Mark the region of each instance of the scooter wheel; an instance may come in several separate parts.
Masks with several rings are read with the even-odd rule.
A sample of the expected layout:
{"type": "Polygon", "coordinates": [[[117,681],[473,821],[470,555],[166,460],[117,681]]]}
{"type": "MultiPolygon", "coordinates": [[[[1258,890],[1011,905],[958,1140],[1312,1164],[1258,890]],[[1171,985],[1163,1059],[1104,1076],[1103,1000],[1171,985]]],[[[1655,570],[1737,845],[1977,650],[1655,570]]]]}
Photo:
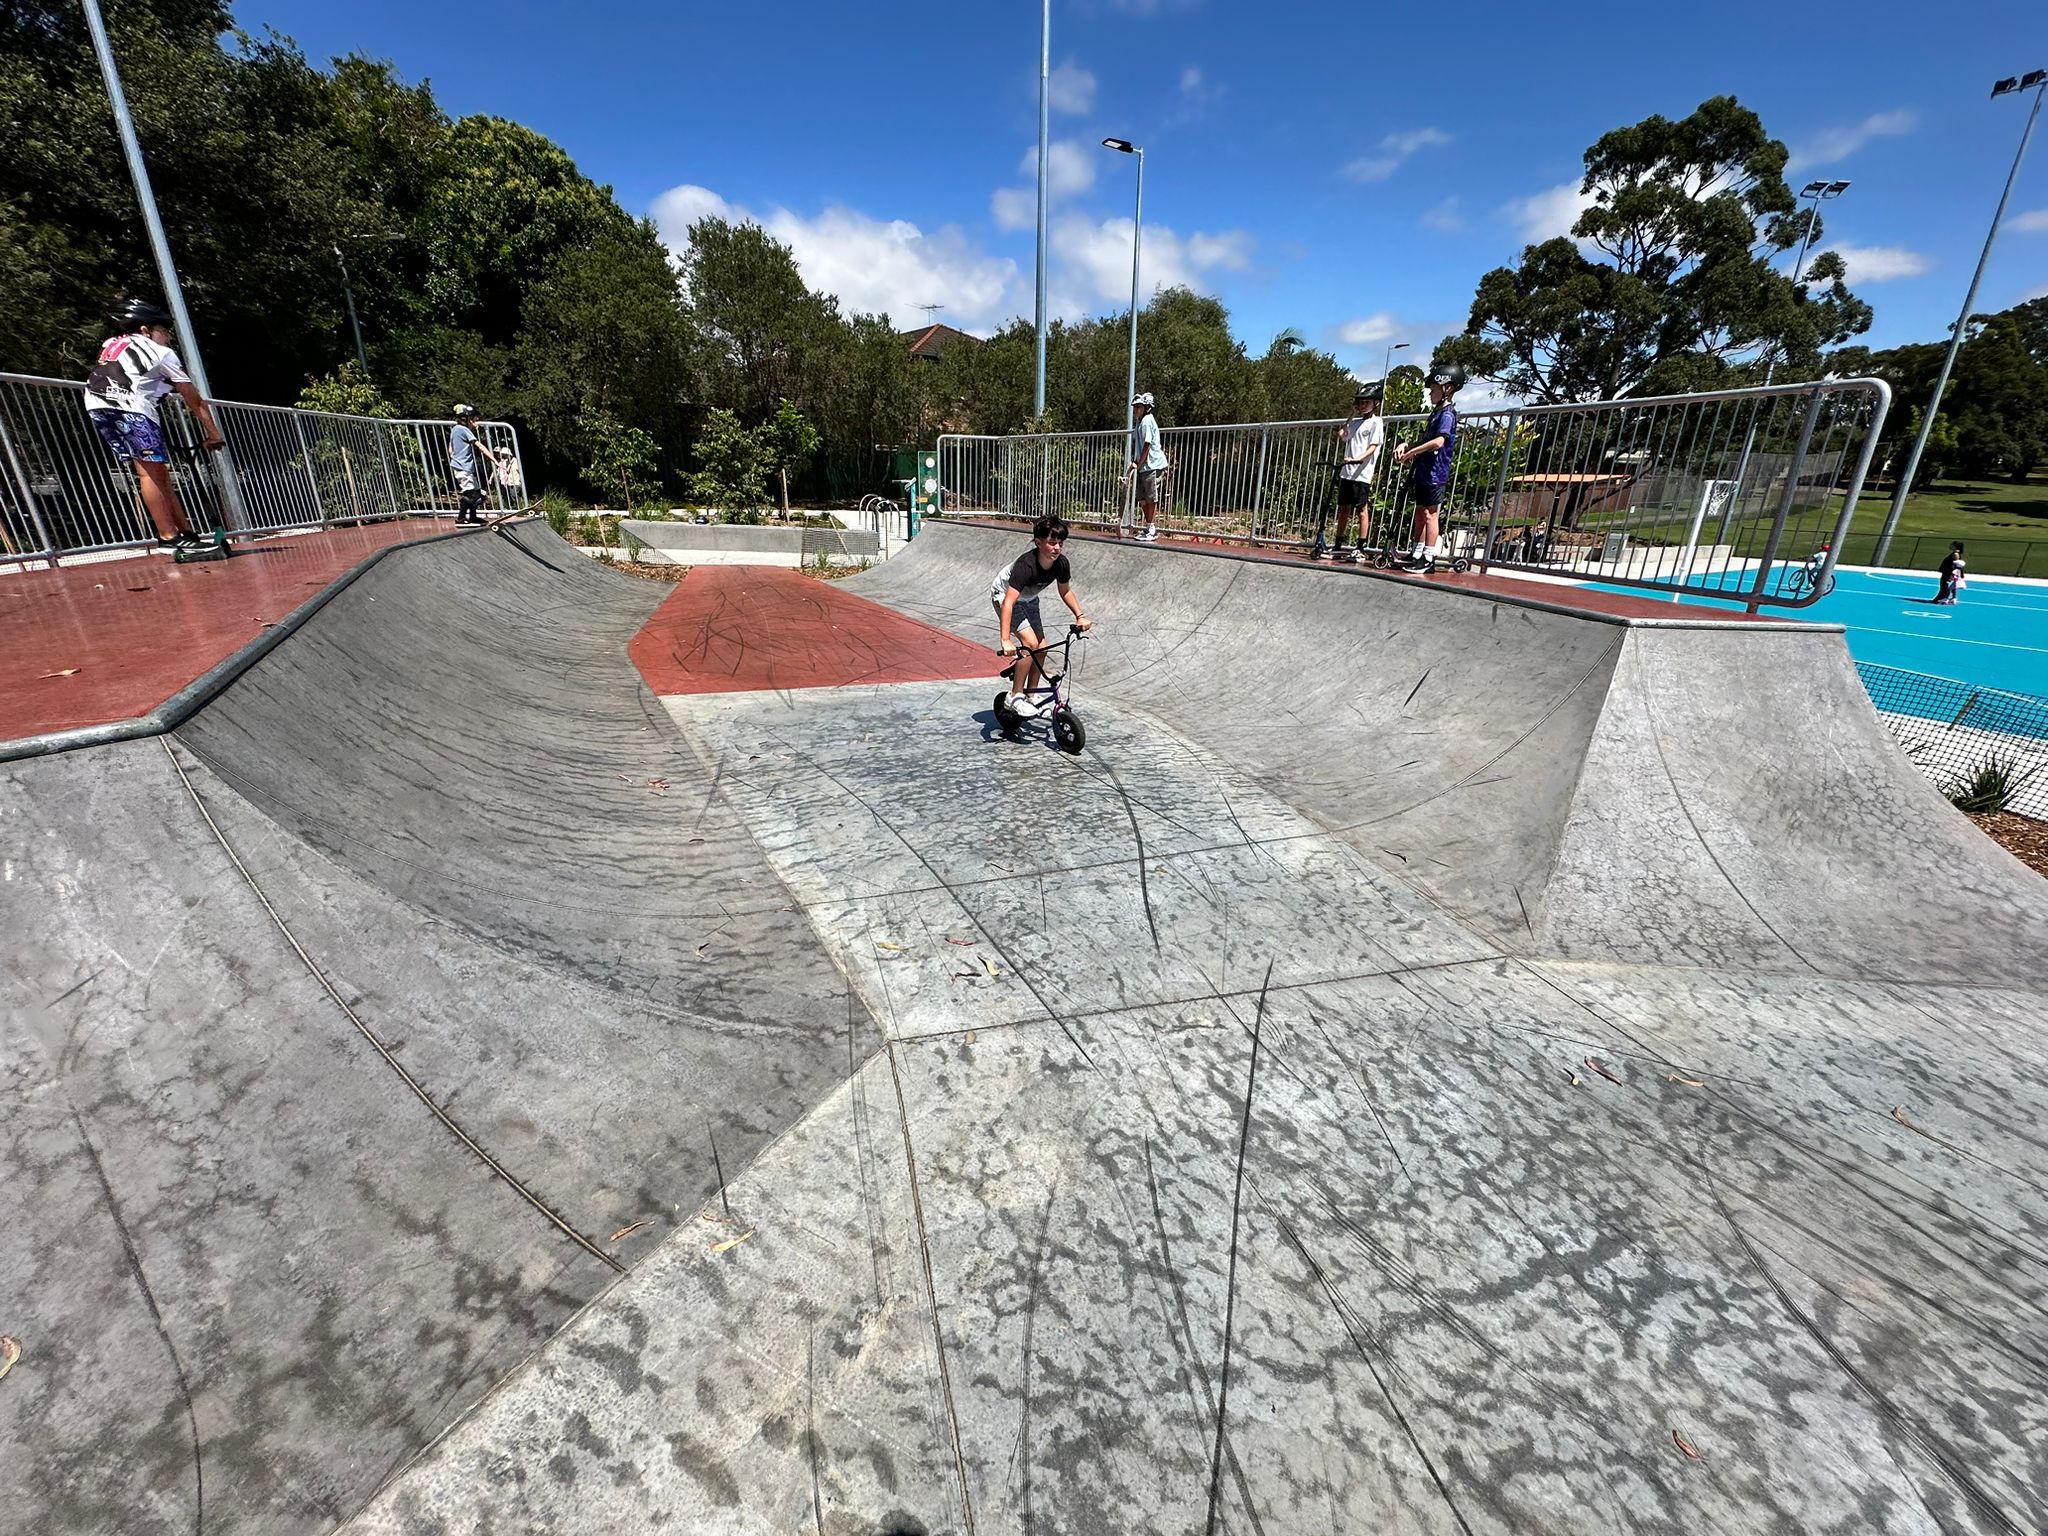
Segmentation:
{"type": "Polygon", "coordinates": [[[1453,558],[1450,564],[1451,571],[1458,573],[1464,573],[1470,570],[1472,564],[1468,558],[1461,556],[1453,558]]]}
{"type": "Polygon", "coordinates": [[[1078,717],[1070,710],[1062,710],[1054,719],[1052,729],[1055,741],[1059,748],[1071,754],[1079,754],[1083,749],[1086,737],[1084,726],[1078,717]]]}
{"type": "Polygon", "coordinates": [[[1376,569],[1385,570],[1390,570],[1395,567],[1396,561],[1391,553],[1385,550],[1375,551],[1370,562],[1376,569]]]}
{"type": "Polygon", "coordinates": [[[995,696],[994,712],[998,726],[1006,738],[1017,739],[1020,727],[1020,720],[1007,706],[1007,693],[1000,693],[995,696]]]}

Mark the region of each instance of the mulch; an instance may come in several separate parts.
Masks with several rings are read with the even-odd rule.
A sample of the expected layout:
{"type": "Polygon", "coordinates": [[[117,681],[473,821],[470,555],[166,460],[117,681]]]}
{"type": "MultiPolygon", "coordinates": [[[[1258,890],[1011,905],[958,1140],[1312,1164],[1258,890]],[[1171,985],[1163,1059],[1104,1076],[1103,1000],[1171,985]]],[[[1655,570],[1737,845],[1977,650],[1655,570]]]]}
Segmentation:
{"type": "Polygon", "coordinates": [[[1972,819],[1990,836],[2015,856],[2041,874],[2048,877],[2048,822],[2007,812],[1972,814],[1972,819]]]}

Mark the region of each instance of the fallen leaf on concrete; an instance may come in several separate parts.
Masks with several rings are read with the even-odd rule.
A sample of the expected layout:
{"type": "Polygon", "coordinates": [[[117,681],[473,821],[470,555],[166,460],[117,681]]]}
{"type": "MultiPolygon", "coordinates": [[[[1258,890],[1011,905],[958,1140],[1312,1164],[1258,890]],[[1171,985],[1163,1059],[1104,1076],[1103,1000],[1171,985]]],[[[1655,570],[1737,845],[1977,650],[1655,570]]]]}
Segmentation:
{"type": "Polygon", "coordinates": [[[1931,1140],[1937,1139],[1911,1121],[1903,1111],[1903,1106],[1895,1106],[1892,1111],[1892,1117],[1905,1127],[1931,1140]]]}
{"type": "Polygon", "coordinates": [[[648,786],[658,792],[665,792],[670,786],[669,781],[663,778],[652,778],[647,781],[648,786]]]}
{"type": "Polygon", "coordinates": [[[1685,1438],[1676,1429],[1671,1434],[1677,1447],[1688,1457],[1694,1459],[1703,1459],[1701,1453],[1684,1439],[1685,1438]]]}
{"type": "Polygon", "coordinates": [[[894,952],[903,952],[905,947],[899,944],[887,941],[874,941],[878,949],[894,952]]]}
{"type": "Polygon", "coordinates": [[[701,943],[695,946],[695,952],[698,957],[702,957],[708,947],[708,941],[705,943],[701,943]]]}
{"type": "Polygon", "coordinates": [[[956,946],[965,947],[973,947],[976,941],[962,939],[946,936],[945,942],[956,946]]]}
{"type": "Polygon", "coordinates": [[[22,1355],[22,1347],[19,1341],[11,1336],[0,1335],[0,1379],[5,1377],[22,1355]]]}
{"type": "Polygon", "coordinates": [[[80,669],[75,667],[56,671],[48,672],[39,675],[39,680],[66,677],[76,674],[80,669]]]}
{"type": "Polygon", "coordinates": [[[620,1229],[611,1235],[607,1242],[614,1244],[649,1224],[647,1220],[642,1219],[620,1229]]]}
{"type": "Polygon", "coordinates": [[[1667,1081],[1674,1082],[1697,1088],[1704,1088],[1707,1084],[1702,1080],[1694,1080],[1675,1073],[1667,1075],[1667,1081]]]}
{"type": "Polygon", "coordinates": [[[1577,1073],[1569,1069],[1565,1069],[1570,1085],[1577,1086],[1581,1084],[1581,1079],[1577,1073]]]}
{"type": "Polygon", "coordinates": [[[616,775],[621,781],[631,785],[635,782],[631,777],[622,773],[616,775]]]}
{"type": "Polygon", "coordinates": [[[1001,974],[993,963],[984,955],[980,960],[988,976],[992,978],[998,978],[1001,974]]]}
{"type": "Polygon", "coordinates": [[[953,973],[951,979],[955,981],[980,979],[980,974],[973,971],[964,971],[957,973],[953,973]]]}
{"type": "Polygon", "coordinates": [[[965,1033],[964,1043],[972,1045],[976,1039],[976,1031],[970,1030],[965,1033]]]}
{"type": "Polygon", "coordinates": [[[755,1229],[748,1229],[747,1231],[736,1236],[713,1245],[710,1251],[714,1254],[722,1254],[744,1242],[754,1235],[755,1229]]]}
{"type": "Polygon", "coordinates": [[[1584,1065],[1604,1078],[1618,1085],[1622,1084],[1623,1080],[1605,1068],[1590,1056],[1585,1059],[1584,1065]]]}

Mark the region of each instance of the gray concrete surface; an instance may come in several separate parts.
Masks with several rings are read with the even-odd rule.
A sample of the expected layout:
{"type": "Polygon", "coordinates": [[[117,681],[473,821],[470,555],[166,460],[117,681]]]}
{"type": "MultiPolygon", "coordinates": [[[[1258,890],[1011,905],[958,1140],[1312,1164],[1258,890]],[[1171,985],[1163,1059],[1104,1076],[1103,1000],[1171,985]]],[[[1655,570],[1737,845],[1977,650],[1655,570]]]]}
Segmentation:
{"type": "Polygon", "coordinates": [[[695,1213],[717,1184],[710,1138],[733,1173],[847,1075],[844,987],[748,834],[704,780],[623,654],[625,643],[666,589],[600,572],[534,526],[396,554],[341,595],[176,735],[0,768],[0,819],[8,849],[0,894],[0,1009],[8,1022],[2,1147],[12,1219],[0,1225],[0,1331],[22,1339],[25,1358],[0,1385],[0,1439],[15,1449],[2,1529],[38,1532],[325,1532],[601,1287],[695,1213]]]}
{"type": "MultiPolygon", "coordinates": [[[[208,1528],[412,1536],[522,1532],[1193,1532],[1483,1532],[1980,1533],[2048,1530],[2048,930],[2039,886],[1870,746],[1837,636],[1606,624],[1327,572],[1084,544],[1072,552],[1100,633],[1076,680],[1090,745],[1078,758],[995,731],[987,681],[648,700],[606,662],[647,597],[539,539],[527,556],[482,540],[395,560],[315,622],[179,735],[5,770],[7,824],[48,827],[0,888],[1,918],[44,928],[5,976],[27,1043],[10,1051],[6,1165],[29,1198],[0,1245],[0,1295],[31,1297],[30,1355],[0,1387],[0,1431],[21,1446],[32,1515],[65,1530],[188,1529],[204,1471],[208,1528]],[[320,976],[494,1153],[502,1172],[459,1145],[322,988],[320,976]],[[721,1111],[734,1121],[724,1200],[688,1160],[687,1127],[721,1111]],[[550,1220],[593,1238],[667,1202],[621,1278],[550,1220]],[[287,949],[259,891],[322,969],[287,949]]],[[[986,581],[1018,536],[941,526],[855,588],[986,638],[986,581]]]]}
{"type": "Polygon", "coordinates": [[[769,564],[793,567],[821,558],[845,565],[879,558],[881,551],[877,535],[871,530],[806,526],[757,525],[623,519],[620,528],[640,542],[655,561],[683,565],[706,564],[769,564]]]}

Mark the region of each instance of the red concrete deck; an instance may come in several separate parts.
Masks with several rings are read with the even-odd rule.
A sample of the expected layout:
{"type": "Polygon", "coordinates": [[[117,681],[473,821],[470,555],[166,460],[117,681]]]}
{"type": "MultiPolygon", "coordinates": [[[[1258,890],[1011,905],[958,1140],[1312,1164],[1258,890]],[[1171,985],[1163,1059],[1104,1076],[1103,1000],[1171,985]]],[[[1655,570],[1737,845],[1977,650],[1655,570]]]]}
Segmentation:
{"type": "Polygon", "coordinates": [[[630,645],[630,657],[656,694],[671,695],[994,677],[1003,664],[992,648],[979,646],[795,571],[771,567],[709,566],[691,570],[630,645]]]}
{"type": "Polygon", "coordinates": [[[404,520],[281,537],[238,546],[231,560],[178,565],[165,554],[90,561],[49,570],[0,570],[0,742],[135,718],[156,708],[380,549],[449,531],[447,522],[404,520]]]}

